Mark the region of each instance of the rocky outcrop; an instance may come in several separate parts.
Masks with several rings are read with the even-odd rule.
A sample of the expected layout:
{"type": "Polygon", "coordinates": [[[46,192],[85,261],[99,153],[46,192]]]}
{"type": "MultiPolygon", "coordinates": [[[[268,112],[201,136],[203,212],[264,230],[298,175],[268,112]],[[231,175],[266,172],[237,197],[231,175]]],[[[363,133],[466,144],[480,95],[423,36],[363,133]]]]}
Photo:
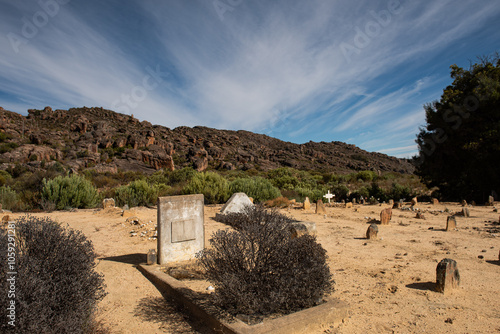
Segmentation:
{"type": "Polygon", "coordinates": [[[386,172],[413,173],[414,168],[409,161],[377,153],[366,152],[353,145],[337,142],[311,142],[300,144],[285,142],[265,135],[244,131],[219,130],[205,127],[179,127],[174,129],[152,124],[146,121],[141,122],[130,115],[125,115],[101,108],[74,108],[67,110],[57,110],[47,107],[42,110],[30,109],[27,116],[0,109],[0,131],[6,134],[0,155],[0,163],[24,163],[36,161],[59,161],[76,170],[90,168],[100,171],[129,170],[150,173],[160,169],[174,170],[175,168],[192,167],[199,171],[214,169],[269,170],[284,166],[300,169],[345,173],[354,171],[367,170],[386,172]]]}

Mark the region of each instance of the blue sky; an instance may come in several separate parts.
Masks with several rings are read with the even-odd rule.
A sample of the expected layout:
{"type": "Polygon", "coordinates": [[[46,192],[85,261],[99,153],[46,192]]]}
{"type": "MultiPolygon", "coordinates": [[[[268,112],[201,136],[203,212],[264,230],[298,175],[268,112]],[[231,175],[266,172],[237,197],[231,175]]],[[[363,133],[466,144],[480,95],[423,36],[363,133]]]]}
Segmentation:
{"type": "Polygon", "coordinates": [[[140,1],[54,0],[26,1],[0,0],[0,107],[26,115],[28,108],[100,106],[169,127],[202,125],[222,129],[245,129],[297,143],[312,141],[345,141],[369,151],[376,151],[399,157],[409,157],[417,152],[415,138],[419,128],[425,124],[423,104],[440,98],[443,89],[450,83],[449,68],[451,64],[466,66],[478,56],[500,51],[500,3],[496,0],[472,1],[438,1],[392,0],[387,1],[269,0],[148,0],[140,1]]]}

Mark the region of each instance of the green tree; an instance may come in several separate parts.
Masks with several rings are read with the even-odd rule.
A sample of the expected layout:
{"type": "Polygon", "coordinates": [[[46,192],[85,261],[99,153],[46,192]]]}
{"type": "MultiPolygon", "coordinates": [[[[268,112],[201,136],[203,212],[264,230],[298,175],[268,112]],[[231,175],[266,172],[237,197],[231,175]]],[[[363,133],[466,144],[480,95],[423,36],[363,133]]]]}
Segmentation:
{"type": "Polygon", "coordinates": [[[416,141],[419,147],[419,155],[417,159],[417,172],[429,186],[435,186],[439,187],[441,195],[450,200],[470,199],[479,200],[485,200],[492,191],[500,192],[500,174],[498,170],[500,163],[500,60],[498,53],[493,57],[486,57],[480,58],[478,63],[471,65],[468,70],[455,65],[451,65],[451,78],[455,80],[444,91],[440,99],[424,106],[427,125],[421,129],[416,141]]]}

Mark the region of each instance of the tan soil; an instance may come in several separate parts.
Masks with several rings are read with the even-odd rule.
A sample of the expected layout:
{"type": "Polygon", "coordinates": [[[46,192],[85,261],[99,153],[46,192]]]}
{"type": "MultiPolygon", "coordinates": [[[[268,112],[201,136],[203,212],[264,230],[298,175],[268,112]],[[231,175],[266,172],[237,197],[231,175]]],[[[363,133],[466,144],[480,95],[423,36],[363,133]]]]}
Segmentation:
{"type": "MultiPolygon", "coordinates": [[[[299,220],[316,222],[319,241],[329,254],[329,264],[336,283],[335,297],[345,301],[350,305],[350,317],[336,328],[325,328],[325,333],[487,333],[500,332],[500,300],[499,296],[500,268],[499,256],[500,233],[491,233],[485,230],[500,227],[487,222],[498,223],[499,213],[493,212],[493,207],[470,207],[471,218],[457,217],[457,231],[445,232],[447,212],[441,212],[448,208],[451,213],[461,211],[462,207],[456,203],[444,203],[437,205],[419,203],[417,207],[425,211],[425,220],[415,218],[416,212],[394,209],[390,225],[379,227],[379,241],[366,240],[367,218],[379,218],[380,211],[388,205],[358,206],[353,208],[327,207],[327,215],[314,214],[314,205],[310,210],[286,209],[281,212],[299,220]],[[434,291],[437,262],[447,257],[457,261],[461,277],[461,287],[450,294],[444,295],[434,291]]],[[[151,229],[156,223],[156,209],[134,208],[135,214],[144,223],[143,227],[126,222],[119,209],[93,210],[78,210],[74,212],[40,213],[36,216],[48,216],[61,223],[82,231],[92,241],[99,256],[98,271],[104,274],[108,294],[100,304],[99,319],[114,333],[194,333],[205,332],[200,324],[191,321],[171,303],[166,301],[150,282],[134,266],[145,261],[148,249],[156,248],[156,241],[139,235],[131,237],[129,232],[151,229]]],[[[215,230],[226,227],[212,219],[221,206],[205,206],[206,243],[215,230]]],[[[9,214],[14,219],[22,214],[9,214]]]]}

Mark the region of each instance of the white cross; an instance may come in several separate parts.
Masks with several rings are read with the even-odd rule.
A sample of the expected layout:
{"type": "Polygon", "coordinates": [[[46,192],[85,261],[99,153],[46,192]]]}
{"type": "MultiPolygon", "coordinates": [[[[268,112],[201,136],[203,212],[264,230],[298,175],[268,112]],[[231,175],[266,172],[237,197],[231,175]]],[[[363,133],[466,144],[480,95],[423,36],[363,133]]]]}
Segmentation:
{"type": "Polygon", "coordinates": [[[330,203],[330,199],[334,197],[335,197],[335,195],[330,193],[329,189],[328,192],[328,193],[322,196],[328,199],[328,203],[330,203]]]}

